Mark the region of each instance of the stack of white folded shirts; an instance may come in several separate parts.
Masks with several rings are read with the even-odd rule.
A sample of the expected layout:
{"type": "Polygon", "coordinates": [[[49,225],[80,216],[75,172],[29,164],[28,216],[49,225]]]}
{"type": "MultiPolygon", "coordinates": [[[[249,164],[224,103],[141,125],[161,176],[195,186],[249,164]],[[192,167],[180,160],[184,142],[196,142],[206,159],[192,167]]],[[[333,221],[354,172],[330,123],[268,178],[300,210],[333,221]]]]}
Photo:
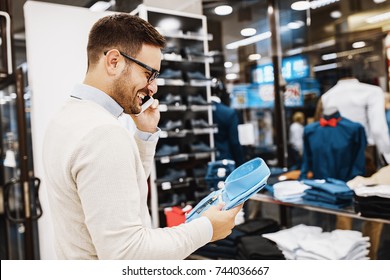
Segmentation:
{"type": "Polygon", "coordinates": [[[301,203],[302,201],[302,197],[305,193],[304,192],[305,190],[310,188],[310,186],[306,185],[299,181],[295,180],[290,180],[292,181],[287,181],[279,182],[273,185],[274,193],[274,197],[277,199],[281,201],[295,203],[301,203]]]}
{"type": "Polygon", "coordinates": [[[335,230],[331,232],[322,232],[322,228],[299,225],[292,228],[273,233],[265,234],[262,236],[275,242],[287,259],[322,260],[347,260],[368,259],[369,247],[370,247],[369,238],[362,236],[361,232],[348,230],[335,230]]]}
{"type": "Polygon", "coordinates": [[[386,185],[382,184],[382,185],[371,186],[359,185],[358,187],[352,188],[354,190],[355,194],[361,197],[365,197],[376,196],[386,198],[390,198],[390,185],[386,185]]]}
{"type": "Polygon", "coordinates": [[[322,228],[314,226],[309,226],[302,224],[290,228],[272,233],[263,234],[262,236],[276,243],[278,247],[282,252],[286,259],[290,259],[291,260],[296,259],[295,253],[299,248],[298,240],[304,238],[308,235],[314,235],[322,233],[322,228]]]}

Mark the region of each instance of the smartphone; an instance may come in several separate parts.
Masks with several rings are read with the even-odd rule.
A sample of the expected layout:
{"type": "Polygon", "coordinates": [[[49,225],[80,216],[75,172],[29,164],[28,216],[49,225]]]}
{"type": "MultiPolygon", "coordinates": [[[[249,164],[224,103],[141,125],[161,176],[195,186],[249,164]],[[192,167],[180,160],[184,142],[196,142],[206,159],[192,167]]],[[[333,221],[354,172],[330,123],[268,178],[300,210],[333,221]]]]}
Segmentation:
{"type": "Polygon", "coordinates": [[[153,104],[154,100],[155,99],[151,96],[148,95],[144,97],[142,106],[141,107],[141,112],[135,115],[137,116],[141,114],[143,112],[149,107],[153,104]]]}

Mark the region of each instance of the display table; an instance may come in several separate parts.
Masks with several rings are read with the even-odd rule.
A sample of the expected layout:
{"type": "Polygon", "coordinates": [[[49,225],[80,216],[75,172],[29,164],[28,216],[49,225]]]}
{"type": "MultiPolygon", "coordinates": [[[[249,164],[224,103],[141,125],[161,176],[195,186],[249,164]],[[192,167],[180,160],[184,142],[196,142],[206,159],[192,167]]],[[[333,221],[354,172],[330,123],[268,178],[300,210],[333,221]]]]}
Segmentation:
{"type": "Polygon", "coordinates": [[[282,226],[287,226],[291,220],[288,216],[288,212],[287,209],[292,207],[305,209],[309,211],[322,212],[320,213],[332,214],[337,216],[341,216],[350,217],[350,218],[363,220],[383,223],[390,224],[390,219],[372,218],[364,217],[354,212],[353,207],[338,210],[309,205],[307,204],[303,204],[284,202],[276,199],[271,195],[266,192],[264,193],[258,193],[252,196],[251,200],[262,202],[275,204],[280,206],[280,222],[282,226]]]}

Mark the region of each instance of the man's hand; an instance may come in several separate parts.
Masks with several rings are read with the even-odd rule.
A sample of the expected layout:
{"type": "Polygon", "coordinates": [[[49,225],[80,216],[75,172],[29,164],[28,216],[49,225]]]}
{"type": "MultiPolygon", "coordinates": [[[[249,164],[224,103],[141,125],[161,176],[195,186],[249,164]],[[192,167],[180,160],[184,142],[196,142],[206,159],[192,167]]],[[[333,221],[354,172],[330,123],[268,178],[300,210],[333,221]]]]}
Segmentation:
{"type": "Polygon", "coordinates": [[[131,115],[137,127],[140,131],[154,133],[158,130],[157,129],[158,123],[160,119],[160,112],[158,108],[159,104],[159,100],[155,99],[152,105],[143,112],[137,116],[135,115],[131,115]]]}
{"type": "Polygon", "coordinates": [[[232,229],[235,225],[235,218],[238,213],[242,208],[243,204],[229,210],[220,210],[223,208],[224,204],[221,203],[216,206],[212,206],[201,215],[207,217],[210,221],[212,225],[213,229],[213,234],[211,242],[222,239],[229,235],[232,231],[232,229]]]}

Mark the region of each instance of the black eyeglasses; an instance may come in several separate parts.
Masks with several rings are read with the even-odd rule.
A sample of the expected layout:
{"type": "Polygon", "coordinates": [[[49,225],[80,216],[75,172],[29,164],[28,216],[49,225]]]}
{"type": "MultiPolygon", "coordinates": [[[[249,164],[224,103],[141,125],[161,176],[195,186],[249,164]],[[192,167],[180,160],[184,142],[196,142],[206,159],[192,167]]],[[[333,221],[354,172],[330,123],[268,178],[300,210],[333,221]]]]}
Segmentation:
{"type": "MultiPolygon", "coordinates": [[[[130,56],[120,51],[119,52],[120,54],[126,58],[137,64],[150,72],[152,72],[151,73],[147,80],[148,84],[152,83],[155,79],[157,79],[160,73],[159,71],[145,64],[130,56]]],[[[108,51],[106,51],[105,50],[104,55],[106,55],[108,51]]]]}

